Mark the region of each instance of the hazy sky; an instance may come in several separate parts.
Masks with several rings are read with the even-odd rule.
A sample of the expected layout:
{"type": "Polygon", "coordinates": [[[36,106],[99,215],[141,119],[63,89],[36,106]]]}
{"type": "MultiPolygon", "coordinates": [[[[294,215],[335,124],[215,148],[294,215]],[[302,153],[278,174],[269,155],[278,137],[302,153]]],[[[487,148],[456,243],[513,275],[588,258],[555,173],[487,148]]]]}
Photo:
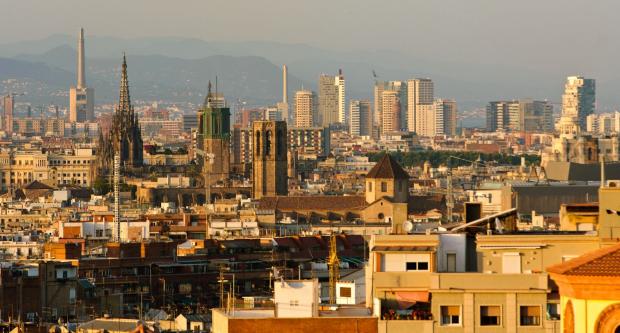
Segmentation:
{"type": "MultiPolygon", "coordinates": [[[[616,92],[616,84],[620,79],[620,38],[620,24],[617,16],[620,11],[620,1],[614,0],[445,0],[179,0],[0,0],[0,44],[28,39],[36,39],[59,33],[76,36],[80,26],[84,27],[88,36],[138,37],[153,36],[186,36],[211,41],[241,42],[246,41],[270,41],[286,43],[301,43],[333,50],[356,51],[347,55],[372,51],[379,56],[394,51],[399,60],[406,59],[404,68],[434,75],[458,77],[467,85],[472,82],[487,82],[497,88],[484,99],[529,96],[559,100],[565,76],[578,74],[597,79],[597,99],[601,104],[618,105],[620,101],[616,92]],[[539,89],[547,92],[537,96],[539,89]]],[[[344,59],[353,62],[357,59],[344,59]]]]}
{"type": "Polygon", "coordinates": [[[40,38],[56,33],[75,35],[78,28],[83,25],[91,35],[99,35],[136,37],[147,36],[185,36],[211,40],[239,41],[262,40],[309,44],[329,48],[385,48],[425,54],[442,50],[472,58],[481,57],[530,57],[532,52],[545,51],[557,56],[580,47],[571,57],[595,57],[598,48],[610,43],[617,43],[619,2],[615,0],[525,0],[513,1],[491,0],[431,0],[316,0],[310,1],[288,0],[107,0],[103,1],[73,0],[0,0],[0,43],[40,38]]]}

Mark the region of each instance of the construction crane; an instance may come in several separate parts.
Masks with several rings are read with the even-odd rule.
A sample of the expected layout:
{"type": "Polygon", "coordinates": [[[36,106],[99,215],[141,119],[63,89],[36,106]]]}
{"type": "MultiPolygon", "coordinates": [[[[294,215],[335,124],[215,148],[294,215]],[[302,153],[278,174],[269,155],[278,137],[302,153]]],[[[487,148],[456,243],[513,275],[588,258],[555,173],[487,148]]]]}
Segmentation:
{"type": "Polygon", "coordinates": [[[453,210],[455,206],[454,199],[454,195],[452,179],[452,166],[451,159],[459,160],[467,162],[471,162],[472,164],[481,165],[485,166],[487,163],[480,160],[480,157],[475,161],[470,160],[451,155],[447,159],[448,168],[448,172],[446,182],[446,197],[447,219],[447,223],[453,222],[453,210]]]}
{"type": "Polygon", "coordinates": [[[336,234],[332,232],[330,239],[330,249],[328,261],[329,271],[329,304],[336,304],[336,284],[339,279],[339,259],[337,253],[337,249],[336,234]]]}

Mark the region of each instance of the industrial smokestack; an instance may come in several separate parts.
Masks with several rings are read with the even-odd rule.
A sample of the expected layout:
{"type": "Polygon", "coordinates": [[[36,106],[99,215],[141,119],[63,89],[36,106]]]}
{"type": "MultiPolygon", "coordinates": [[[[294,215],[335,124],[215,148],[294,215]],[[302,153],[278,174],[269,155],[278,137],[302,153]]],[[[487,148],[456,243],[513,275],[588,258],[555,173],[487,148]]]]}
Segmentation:
{"type": "Polygon", "coordinates": [[[83,27],[80,31],[80,35],[78,40],[78,44],[77,75],[77,88],[79,89],[84,88],[86,83],[85,80],[85,74],[84,47],[84,32],[83,27]]]}

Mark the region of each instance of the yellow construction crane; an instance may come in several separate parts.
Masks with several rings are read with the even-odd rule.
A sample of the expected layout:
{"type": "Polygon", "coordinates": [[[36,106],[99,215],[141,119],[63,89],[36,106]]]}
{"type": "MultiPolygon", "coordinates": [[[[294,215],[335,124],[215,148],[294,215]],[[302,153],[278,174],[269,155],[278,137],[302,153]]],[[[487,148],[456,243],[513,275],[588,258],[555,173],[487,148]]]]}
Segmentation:
{"type": "Polygon", "coordinates": [[[339,278],[339,259],[337,253],[337,249],[336,234],[332,232],[330,239],[330,251],[328,260],[329,272],[329,304],[336,304],[336,284],[339,278]]]}

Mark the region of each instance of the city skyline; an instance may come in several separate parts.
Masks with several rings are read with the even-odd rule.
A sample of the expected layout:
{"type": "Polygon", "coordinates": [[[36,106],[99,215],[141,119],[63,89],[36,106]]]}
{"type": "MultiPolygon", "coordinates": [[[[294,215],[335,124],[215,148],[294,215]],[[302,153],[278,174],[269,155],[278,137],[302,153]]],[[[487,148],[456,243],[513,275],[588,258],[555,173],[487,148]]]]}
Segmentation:
{"type": "MultiPolygon", "coordinates": [[[[300,76],[306,83],[313,82],[319,72],[333,72],[342,67],[347,76],[347,88],[352,98],[369,98],[362,94],[369,85],[371,69],[376,69],[382,80],[396,80],[396,73],[406,71],[405,77],[431,77],[437,82],[442,82],[438,95],[452,96],[460,102],[464,111],[483,107],[488,100],[525,98],[544,99],[559,103],[562,91],[558,87],[566,76],[579,75],[596,78],[598,82],[598,108],[604,111],[613,111],[620,103],[611,83],[617,81],[614,56],[617,46],[613,43],[600,43],[615,32],[609,8],[617,5],[607,2],[588,3],[551,1],[543,3],[493,4],[477,1],[467,3],[448,2],[440,9],[432,4],[400,2],[385,4],[362,3],[359,7],[348,1],[332,4],[333,11],[321,10],[330,4],[324,1],[314,2],[307,15],[290,24],[286,23],[298,5],[267,1],[248,4],[243,2],[188,2],[180,9],[162,2],[147,6],[145,2],[133,2],[114,14],[116,25],[100,18],[117,9],[115,1],[104,6],[85,6],[78,2],[68,1],[52,5],[34,1],[26,1],[5,6],[8,14],[0,24],[1,57],[19,55],[7,53],[15,43],[61,35],[72,36],[81,25],[88,31],[88,56],[99,57],[96,47],[99,39],[121,38],[126,41],[135,40],[135,47],[162,39],[179,43],[179,37],[186,41],[204,41],[214,49],[229,50],[226,45],[234,44],[237,49],[252,55],[264,56],[277,67],[289,62],[291,76],[300,76]],[[310,64],[303,66],[264,53],[255,46],[266,42],[299,49],[303,53],[317,57],[325,56],[324,65],[310,64]],[[182,24],[173,24],[183,18],[200,15],[215,8],[228,15],[213,15],[212,22],[219,22],[208,27],[198,26],[200,20],[184,19],[182,24]],[[27,11],[32,18],[62,15],[66,20],[38,20],[37,24],[24,26],[14,18],[27,11]],[[319,17],[350,38],[338,39],[326,33],[324,28],[309,28],[319,17]],[[391,34],[385,38],[382,30],[363,26],[361,18],[373,16],[375,22],[386,22],[391,34]],[[436,40],[459,52],[437,52],[437,48],[416,46],[433,44],[436,40]],[[232,28],[223,20],[233,14],[244,23],[232,28]],[[573,29],[572,22],[581,22],[588,29],[573,29]],[[525,26],[518,24],[519,15],[532,23],[525,26]],[[501,17],[509,17],[514,24],[503,24],[501,17]],[[574,40],[580,40],[577,48],[569,48],[574,40]],[[262,20],[273,15],[283,20],[262,20]],[[367,47],[363,40],[372,41],[372,47],[367,47]],[[538,82],[534,90],[527,82],[538,82]],[[162,20],[174,26],[156,24],[162,20]]],[[[188,57],[182,51],[171,48],[166,56],[188,57]]],[[[280,57],[294,56],[288,51],[280,53],[280,57]]],[[[118,50],[112,49],[116,58],[122,50],[120,45],[118,50]]],[[[196,53],[192,57],[199,58],[207,55],[196,53]]],[[[98,96],[106,96],[105,91],[99,90],[98,96]]]]}

